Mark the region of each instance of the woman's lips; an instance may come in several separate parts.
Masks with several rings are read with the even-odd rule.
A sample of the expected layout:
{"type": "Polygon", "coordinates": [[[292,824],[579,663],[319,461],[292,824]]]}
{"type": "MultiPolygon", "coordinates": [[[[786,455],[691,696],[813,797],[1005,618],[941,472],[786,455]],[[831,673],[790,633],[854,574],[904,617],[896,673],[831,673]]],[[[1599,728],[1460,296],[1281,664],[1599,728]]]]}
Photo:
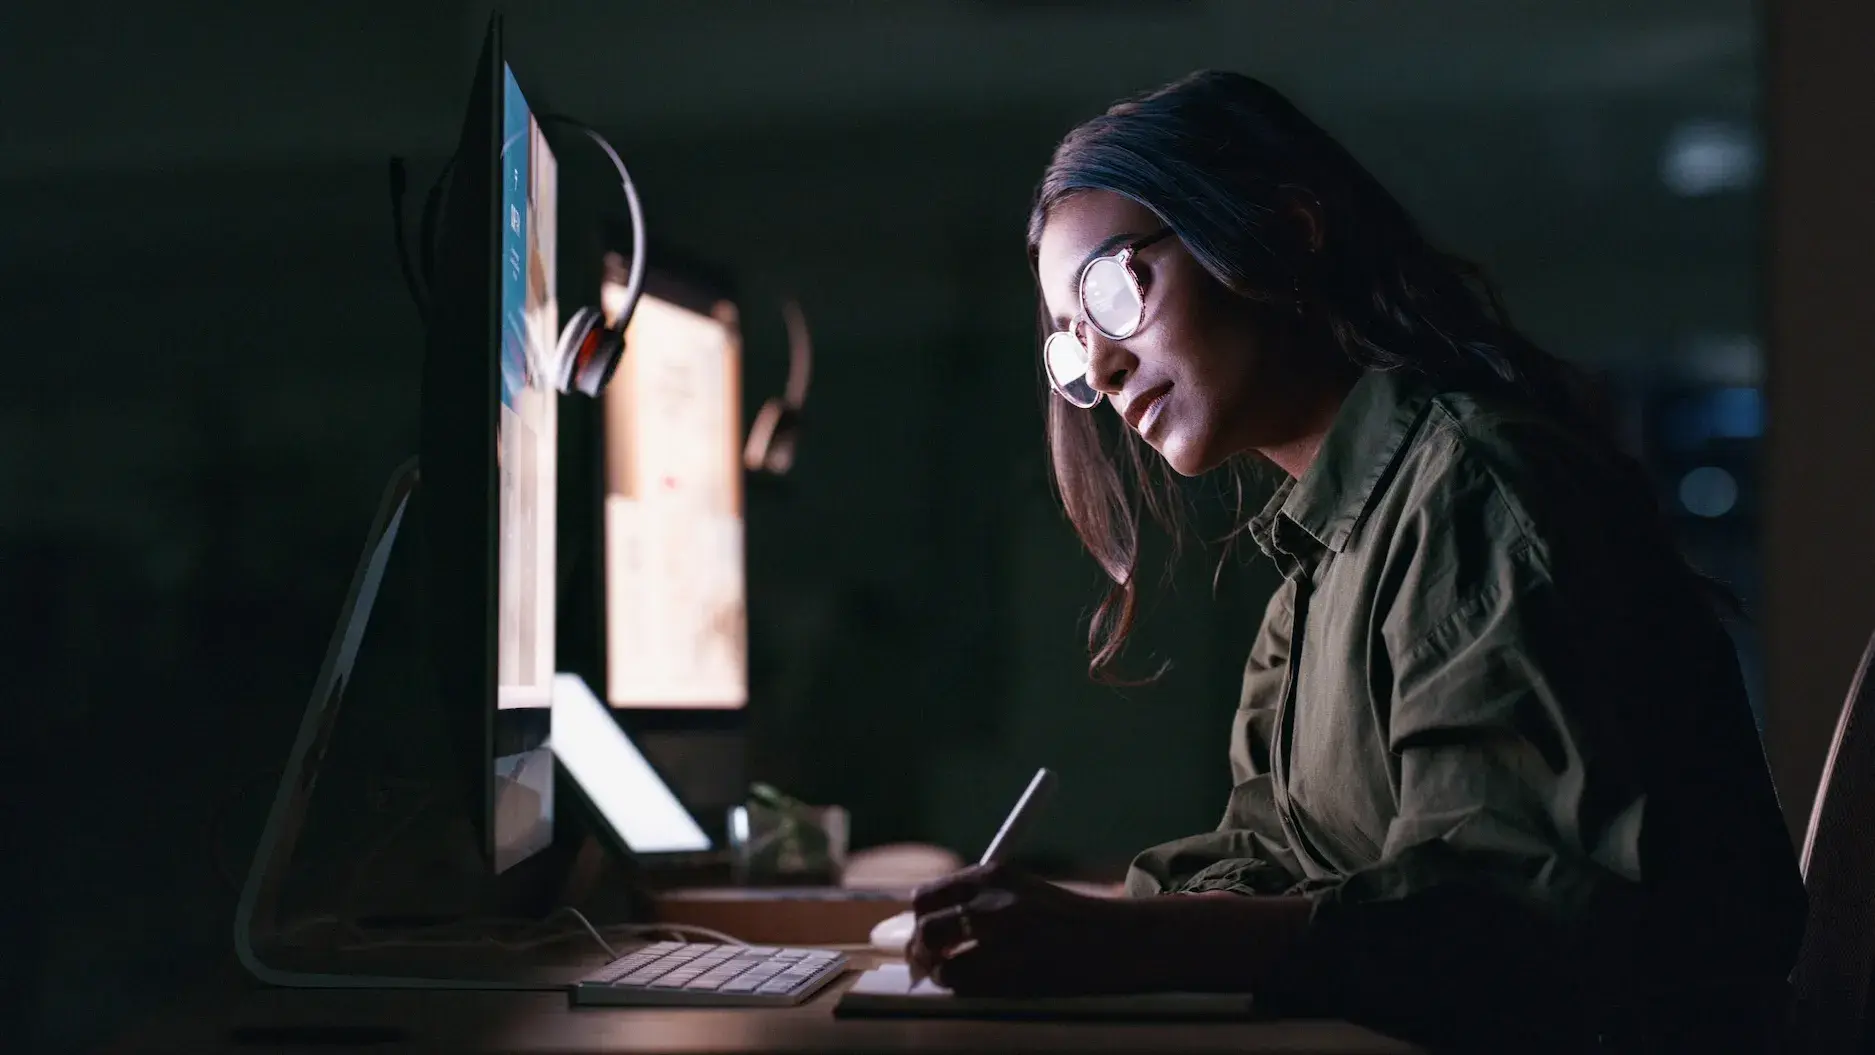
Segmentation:
{"type": "Polygon", "coordinates": [[[1170,386],[1168,385],[1160,389],[1143,395],[1135,406],[1129,407],[1129,417],[1136,432],[1144,438],[1150,438],[1150,434],[1166,407],[1170,386]]]}

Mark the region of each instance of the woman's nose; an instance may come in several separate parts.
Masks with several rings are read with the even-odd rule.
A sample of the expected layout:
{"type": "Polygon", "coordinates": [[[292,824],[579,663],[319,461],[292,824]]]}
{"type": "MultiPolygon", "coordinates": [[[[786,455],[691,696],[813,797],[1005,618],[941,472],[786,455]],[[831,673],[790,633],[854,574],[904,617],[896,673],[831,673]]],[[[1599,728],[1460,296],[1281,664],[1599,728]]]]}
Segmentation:
{"type": "Polygon", "coordinates": [[[1089,326],[1084,332],[1084,338],[1089,357],[1088,383],[1099,392],[1111,396],[1120,394],[1126,381],[1138,366],[1137,359],[1122,342],[1111,340],[1089,326]]]}

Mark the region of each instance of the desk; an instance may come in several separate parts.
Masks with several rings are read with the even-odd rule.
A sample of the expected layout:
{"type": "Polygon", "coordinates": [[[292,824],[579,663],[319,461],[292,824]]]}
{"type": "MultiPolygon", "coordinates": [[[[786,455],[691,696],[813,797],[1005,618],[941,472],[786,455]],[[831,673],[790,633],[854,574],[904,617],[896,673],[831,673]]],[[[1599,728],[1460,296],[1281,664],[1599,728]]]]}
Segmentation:
{"type": "MultiPolygon", "coordinates": [[[[831,1013],[838,994],[857,974],[850,972],[806,1004],[790,1009],[571,1009],[563,994],[274,990],[242,985],[191,1006],[180,1005],[106,1050],[112,1055],[284,1055],[288,1053],[395,1055],[444,1052],[579,1055],[586,1053],[682,1053],[686,1055],[730,1055],[893,1052],[972,1055],[1001,1052],[1184,1053],[1316,1055],[1414,1055],[1416,1048],[1345,1023],[1308,1021],[1218,1024],[1013,1023],[952,1020],[836,1020],[831,1013]]],[[[847,949],[859,969],[878,962],[871,952],[847,949]]]]}

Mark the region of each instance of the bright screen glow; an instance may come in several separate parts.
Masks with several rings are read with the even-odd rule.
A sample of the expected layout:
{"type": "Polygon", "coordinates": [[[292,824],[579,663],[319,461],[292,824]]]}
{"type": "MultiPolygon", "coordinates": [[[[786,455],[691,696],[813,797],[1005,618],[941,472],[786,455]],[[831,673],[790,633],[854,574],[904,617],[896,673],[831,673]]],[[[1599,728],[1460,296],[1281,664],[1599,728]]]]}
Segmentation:
{"type": "Polygon", "coordinates": [[[711,841],[625,733],[612,714],[578,675],[560,674],[553,683],[550,742],[557,759],[578,784],[601,817],[630,851],[641,854],[699,852],[711,849],[711,841]]]}
{"type": "Polygon", "coordinates": [[[500,402],[496,447],[499,474],[498,707],[548,707],[555,664],[556,507],[557,407],[548,369],[559,328],[555,281],[557,167],[555,159],[511,72],[505,69],[503,150],[500,402]]]}
{"type": "Polygon", "coordinates": [[[626,333],[626,353],[604,397],[607,493],[605,509],[607,698],[616,707],[737,708],[747,704],[746,620],[740,451],[739,336],[734,307],[725,303],[707,316],[646,295],[638,304],[626,333]]]}

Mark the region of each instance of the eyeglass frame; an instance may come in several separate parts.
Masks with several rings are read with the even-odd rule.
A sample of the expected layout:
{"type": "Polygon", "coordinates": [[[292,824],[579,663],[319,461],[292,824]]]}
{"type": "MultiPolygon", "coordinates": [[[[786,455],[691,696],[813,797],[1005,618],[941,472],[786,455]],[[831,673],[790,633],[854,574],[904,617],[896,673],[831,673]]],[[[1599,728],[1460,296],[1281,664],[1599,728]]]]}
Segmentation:
{"type": "Polygon", "coordinates": [[[1089,385],[1095,396],[1093,403],[1083,407],[1067,396],[1047,365],[1047,348],[1057,337],[1066,336],[1080,346],[1091,369],[1093,354],[1079,331],[1084,321],[1110,340],[1123,341],[1137,335],[1145,323],[1145,290],[1133,265],[1133,259],[1140,252],[1174,234],[1173,228],[1166,226],[1153,233],[1123,244],[1116,251],[1095,257],[1085,262],[1077,274],[1075,287],[1078,312],[1068,327],[1048,333],[1041,342],[1044,373],[1056,395],[1078,409],[1093,409],[1105,398],[1103,393],[1089,385]],[[1087,275],[1095,265],[1110,260],[1117,262],[1126,276],[1140,305],[1139,318],[1128,332],[1121,334],[1109,331],[1093,319],[1085,304],[1087,275]]]}

